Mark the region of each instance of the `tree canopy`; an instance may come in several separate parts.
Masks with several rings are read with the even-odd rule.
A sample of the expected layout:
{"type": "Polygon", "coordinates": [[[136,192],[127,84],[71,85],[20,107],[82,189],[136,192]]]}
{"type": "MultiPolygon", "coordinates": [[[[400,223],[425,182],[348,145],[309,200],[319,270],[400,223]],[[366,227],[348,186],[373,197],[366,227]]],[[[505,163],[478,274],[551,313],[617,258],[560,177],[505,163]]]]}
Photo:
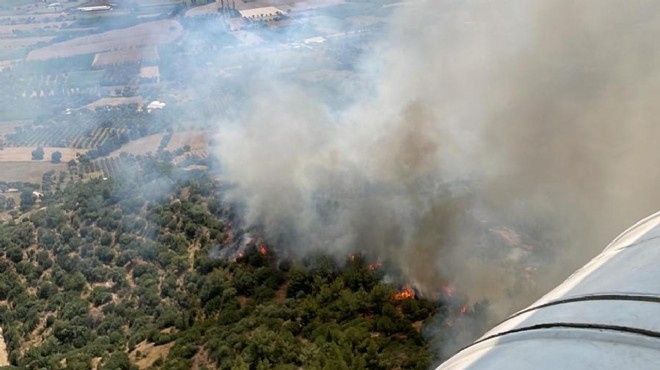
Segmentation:
{"type": "Polygon", "coordinates": [[[29,368],[89,368],[94,361],[103,369],[130,369],[138,362],[162,369],[189,369],[193,364],[224,369],[299,369],[426,369],[434,360],[422,331],[428,319],[445,308],[438,303],[419,298],[394,299],[397,287],[383,282],[383,272],[369,267],[366,256],[333,257],[317,253],[294,261],[280,259],[276,246],[248,245],[237,258],[218,258],[232,229],[220,189],[206,174],[199,177],[161,176],[168,165],[157,160],[109,181],[99,178],[76,182],[41,199],[40,209],[34,209],[35,196],[30,191],[21,192],[21,207],[26,213],[0,225],[0,301],[0,319],[12,366],[29,368]]]}

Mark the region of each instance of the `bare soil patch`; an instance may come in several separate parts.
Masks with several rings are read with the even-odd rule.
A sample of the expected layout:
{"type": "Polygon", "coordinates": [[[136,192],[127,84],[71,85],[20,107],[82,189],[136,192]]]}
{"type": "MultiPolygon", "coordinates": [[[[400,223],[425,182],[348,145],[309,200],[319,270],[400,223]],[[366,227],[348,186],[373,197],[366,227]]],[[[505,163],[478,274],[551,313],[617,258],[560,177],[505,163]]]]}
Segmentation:
{"type": "Polygon", "coordinates": [[[9,366],[8,355],[5,341],[3,336],[2,335],[2,329],[0,329],[0,366],[9,366]]]}

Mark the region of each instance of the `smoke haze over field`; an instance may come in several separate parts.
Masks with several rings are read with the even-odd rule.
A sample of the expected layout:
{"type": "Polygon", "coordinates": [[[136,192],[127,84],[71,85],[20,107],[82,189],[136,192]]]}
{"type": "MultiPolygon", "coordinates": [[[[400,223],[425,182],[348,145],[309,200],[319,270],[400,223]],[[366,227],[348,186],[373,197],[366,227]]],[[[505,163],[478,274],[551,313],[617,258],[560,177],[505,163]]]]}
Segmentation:
{"type": "Polygon", "coordinates": [[[295,254],[317,248],[343,255],[360,250],[397,264],[407,281],[413,282],[422,292],[435,293],[443,283],[455,283],[473,300],[488,298],[500,317],[531,301],[563,279],[632,222],[658,209],[660,204],[660,170],[655,142],[660,133],[658,100],[660,96],[660,48],[655,40],[660,31],[660,4],[654,1],[582,0],[477,0],[465,1],[420,1],[399,8],[391,17],[389,29],[371,53],[361,58],[357,80],[346,82],[342,90],[353,104],[338,111],[326,103],[331,98],[307,87],[274,78],[252,77],[256,87],[239,122],[219,122],[218,153],[226,180],[238,185],[227,196],[245,205],[247,224],[261,227],[266,236],[295,254]],[[518,274],[511,271],[512,265],[488,258],[492,246],[482,230],[500,225],[516,230],[541,260],[536,288],[516,290],[518,274]]]}

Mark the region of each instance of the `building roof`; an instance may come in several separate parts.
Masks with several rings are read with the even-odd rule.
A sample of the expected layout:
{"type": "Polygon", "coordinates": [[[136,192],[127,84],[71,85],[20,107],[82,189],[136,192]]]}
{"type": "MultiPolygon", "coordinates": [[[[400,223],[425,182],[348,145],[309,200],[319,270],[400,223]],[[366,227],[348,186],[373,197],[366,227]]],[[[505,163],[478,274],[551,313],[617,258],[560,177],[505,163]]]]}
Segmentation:
{"type": "Polygon", "coordinates": [[[660,213],[656,213],[633,226],[619,236],[598,256],[571,276],[563,283],[529,307],[513,315],[440,366],[437,370],[472,369],[582,369],[586,368],[609,369],[633,368],[638,369],[656,369],[660,360],[660,265],[660,213]]]}
{"type": "Polygon", "coordinates": [[[247,18],[257,18],[270,17],[278,15],[284,14],[285,12],[273,6],[264,7],[248,9],[239,11],[242,17],[247,18]]]}
{"type": "Polygon", "coordinates": [[[77,9],[81,10],[82,9],[108,9],[112,8],[112,6],[108,1],[104,0],[92,0],[84,3],[78,6],[77,9]]]}
{"type": "Polygon", "coordinates": [[[148,104],[147,107],[148,110],[157,109],[163,109],[165,106],[167,104],[156,100],[148,104]]]}
{"type": "Polygon", "coordinates": [[[144,79],[159,78],[160,76],[159,70],[159,66],[155,65],[157,66],[145,66],[141,67],[139,73],[139,77],[144,79]]]}

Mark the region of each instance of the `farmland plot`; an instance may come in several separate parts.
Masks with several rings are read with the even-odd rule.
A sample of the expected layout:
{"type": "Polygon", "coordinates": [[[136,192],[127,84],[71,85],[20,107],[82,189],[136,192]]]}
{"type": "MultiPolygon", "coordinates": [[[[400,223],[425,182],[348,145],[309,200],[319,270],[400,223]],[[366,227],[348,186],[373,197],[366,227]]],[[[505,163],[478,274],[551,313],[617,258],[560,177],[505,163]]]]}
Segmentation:
{"type": "Polygon", "coordinates": [[[183,28],[176,20],[161,20],[141,24],[123,29],[114,30],[92,35],[79,37],[74,39],[65,41],[34,50],[29,53],[27,57],[28,60],[44,60],[54,58],[61,58],[84,54],[105,52],[114,50],[129,49],[170,43],[180,37],[183,33],[183,28]]]}
{"type": "Polygon", "coordinates": [[[28,126],[20,126],[16,128],[16,132],[6,136],[9,145],[30,147],[43,146],[83,148],[97,148],[106,145],[110,142],[120,141],[126,141],[130,138],[138,138],[148,134],[150,130],[159,129],[159,125],[153,123],[152,116],[145,112],[136,112],[136,106],[122,106],[94,112],[83,111],[75,112],[75,114],[58,116],[46,121],[28,126]]]}
{"type": "Polygon", "coordinates": [[[106,66],[128,63],[149,62],[155,62],[159,59],[157,49],[155,46],[149,46],[145,47],[141,47],[132,49],[128,49],[104,52],[96,54],[92,63],[92,68],[102,68],[106,66]]]}

